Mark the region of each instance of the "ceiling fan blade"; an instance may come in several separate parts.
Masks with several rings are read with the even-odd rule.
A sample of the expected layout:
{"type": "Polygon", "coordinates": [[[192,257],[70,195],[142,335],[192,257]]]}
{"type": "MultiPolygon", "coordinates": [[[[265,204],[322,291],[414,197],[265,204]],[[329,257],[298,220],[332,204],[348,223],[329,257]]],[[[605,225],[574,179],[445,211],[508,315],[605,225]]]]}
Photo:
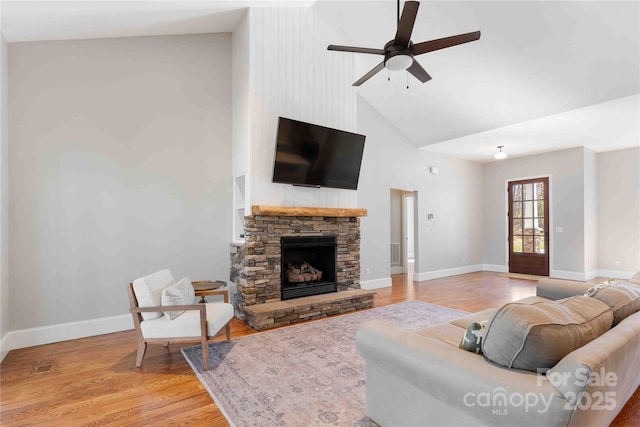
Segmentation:
{"type": "Polygon", "coordinates": [[[415,1],[406,1],[402,13],[398,26],[397,32],[394,41],[394,45],[398,46],[407,47],[409,43],[419,7],[419,2],[415,1]]]}
{"type": "Polygon", "coordinates": [[[365,82],[376,74],[383,69],[384,69],[384,61],[383,61],[367,73],[354,83],[353,82],[353,86],[359,86],[363,83],[365,82]]]}
{"type": "Polygon", "coordinates": [[[428,81],[432,78],[422,66],[414,59],[412,65],[406,70],[423,83],[428,81]]]}
{"type": "Polygon", "coordinates": [[[480,30],[475,32],[467,33],[443,38],[419,43],[413,45],[413,54],[417,55],[442,49],[477,40],[480,38],[480,30]]]}
{"type": "Polygon", "coordinates": [[[327,50],[361,53],[383,55],[385,54],[385,51],[382,49],[367,48],[357,47],[346,46],[334,45],[329,45],[327,50]]]}

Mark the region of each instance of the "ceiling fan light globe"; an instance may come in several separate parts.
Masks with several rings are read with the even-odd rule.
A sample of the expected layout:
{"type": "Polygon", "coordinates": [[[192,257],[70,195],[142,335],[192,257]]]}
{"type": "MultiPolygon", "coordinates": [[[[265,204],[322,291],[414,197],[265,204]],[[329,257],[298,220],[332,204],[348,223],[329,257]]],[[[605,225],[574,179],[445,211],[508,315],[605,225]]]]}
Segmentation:
{"type": "Polygon", "coordinates": [[[400,54],[401,55],[396,55],[391,57],[386,60],[385,64],[385,68],[391,71],[401,71],[405,70],[411,66],[413,62],[413,56],[400,54]]]}
{"type": "Polygon", "coordinates": [[[506,159],[507,157],[507,153],[502,151],[500,151],[494,154],[494,158],[498,160],[506,159]]]}

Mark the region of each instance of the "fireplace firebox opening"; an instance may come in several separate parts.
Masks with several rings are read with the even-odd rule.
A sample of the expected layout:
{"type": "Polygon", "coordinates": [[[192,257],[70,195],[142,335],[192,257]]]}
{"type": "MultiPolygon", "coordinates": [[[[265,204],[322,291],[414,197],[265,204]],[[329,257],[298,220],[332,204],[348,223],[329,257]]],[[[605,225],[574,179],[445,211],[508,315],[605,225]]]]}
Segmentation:
{"type": "Polygon", "coordinates": [[[333,292],[337,292],[336,266],[337,262],[337,238],[333,236],[325,236],[321,237],[313,236],[291,237],[281,237],[281,299],[284,300],[333,292]]]}

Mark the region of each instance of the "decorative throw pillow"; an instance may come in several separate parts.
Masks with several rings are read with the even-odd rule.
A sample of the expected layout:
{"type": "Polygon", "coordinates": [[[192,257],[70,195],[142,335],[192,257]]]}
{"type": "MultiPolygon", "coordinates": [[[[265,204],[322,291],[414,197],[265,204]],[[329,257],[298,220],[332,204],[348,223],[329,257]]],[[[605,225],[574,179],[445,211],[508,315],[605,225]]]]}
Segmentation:
{"type": "Polygon", "coordinates": [[[575,296],[562,300],[529,304],[517,303],[507,304],[500,308],[489,321],[482,344],[482,352],[486,358],[501,366],[537,372],[538,369],[551,368],[566,355],[601,335],[611,328],[614,315],[607,305],[593,298],[584,296],[575,296]]]}
{"type": "Polygon", "coordinates": [[[630,283],[620,282],[609,286],[597,289],[590,296],[603,302],[609,306],[613,313],[613,326],[616,325],[625,318],[634,313],[640,311],[640,286],[630,283]]]}
{"type": "Polygon", "coordinates": [[[601,283],[599,283],[589,288],[584,294],[586,296],[594,296],[597,291],[604,288],[608,287],[615,283],[616,282],[610,281],[605,281],[601,283]]]}
{"type": "MultiPolygon", "coordinates": [[[[195,293],[189,277],[185,277],[173,285],[166,288],[162,291],[161,301],[163,306],[184,305],[188,305],[193,304],[195,297],[195,293]]],[[[178,311],[167,311],[169,310],[163,312],[172,320],[185,312],[184,310],[178,311]]]]}
{"type": "Polygon", "coordinates": [[[483,321],[481,322],[473,322],[468,326],[460,344],[459,347],[461,349],[479,354],[481,353],[481,345],[484,334],[487,321],[483,321]]]}
{"type": "MultiPolygon", "coordinates": [[[[165,269],[137,279],[133,283],[133,290],[139,307],[149,307],[161,305],[161,298],[162,290],[176,283],[170,271],[165,269]]],[[[152,320],[160,317],[164,314],[160,312],[145,312],[141,313],[144,320],[152,320]]]]}

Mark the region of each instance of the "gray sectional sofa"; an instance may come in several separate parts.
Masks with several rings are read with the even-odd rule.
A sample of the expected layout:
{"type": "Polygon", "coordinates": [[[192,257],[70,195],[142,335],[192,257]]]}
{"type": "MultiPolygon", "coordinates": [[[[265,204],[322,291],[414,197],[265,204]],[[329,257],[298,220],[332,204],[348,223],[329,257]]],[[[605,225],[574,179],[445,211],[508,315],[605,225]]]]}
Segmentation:
{"type": "MultiPolygon", "coordinates": [[[[495,352],[496,340],[505,339],[508,344],[519,341],[518,335],[528,334],[536,328],[529,325],[514,326],[513,335],[491,333],[502,315],[503,325],[516,324],[505,307],[474,313],[449,323],[440,324],[415,332],[377,321],[367,322],[356,334],[357,349],[366,361],[366,414],[373,423],[383,426],[474,426],[478,425],[513,426],[608,426],[640,384],[640,311],[629,315],[640,306],[640,298],[611,310],[598,301],[593,302],[583,295],[593,285],[581,282],[546,279],[538,282],[536,295],[517,302],[510,309],[531,308],[521,306],[531,304],[537,309],[543,309],[551,303],[553,310],[560,310],[561,316],[577,316],[581,320],[558,326],[547,323],[538,331],[537,341],[533,340],[527,344],[516,343],[518,358],[526,349],[530,363],[539,363],[535,357],[549,355],[581,334],[586,334],[588,342],[560,357],[559,361],[536,371],[506,367],[505,362],[493,356],[497,363],[486,356],[460,349],[459,345],[469,325],[475,322],[488,321],[483,349],[495,352]],[[593,324],[614,323],[612,312],[626,311],[626,317],[601,331],[594,332],[593,324]],[[557,331],[569,331],[575,322],[581,324],[580,331],[563,334],[557,331]],[[575,314],[590,303],[589,315],[575,314]]],[[[633,294],[640,283],[623,285],[633,294]]],[[[517,357],[506,357],[517,366],[517,357]]]]}

